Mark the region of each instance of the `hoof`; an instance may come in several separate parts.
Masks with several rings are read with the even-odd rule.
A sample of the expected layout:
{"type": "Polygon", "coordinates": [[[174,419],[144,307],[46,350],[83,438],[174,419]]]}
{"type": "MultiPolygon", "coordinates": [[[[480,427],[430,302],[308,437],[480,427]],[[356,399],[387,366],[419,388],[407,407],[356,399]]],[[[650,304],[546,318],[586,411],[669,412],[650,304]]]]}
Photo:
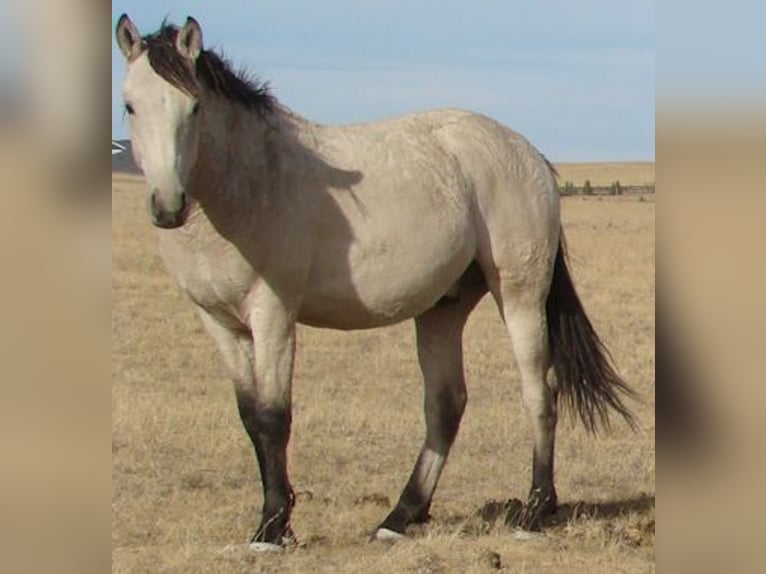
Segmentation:
{"type": "Polygon", "coordinates": [[[283,546],[278,544],[266,542],[251,542],[248,547],[250,552],[258,554],[265,553],[274,553],[283,552],[286,548],[283,546]]]}
{"type": "Polygon", "coordinates": [[[393,543],[404,539],[405,535],[401,533],[382,527],[377,529],[372,538],[374,540],[375,540],[393,543]]]}
{"type": "Polygon", "coordinates": [[[514,539],[520,541],[529,541],[539,539],[545,536],[544,532],[537,531],[533,531],[517,529],[513,535],[514,539]]]}
{"type": "Polygon", "coordinates": [[[539,488],[532,490],[526,504],[521,508],[516,508],[513,513],[509,513],[506,519],[506,524],[514,526],[523,531],[532,532],[540,532],[545,518],[556,513],[557,501],[555,490],[551,490],[547,491],[539,488]]]}
{"type": "Polygon", "coordinates": [[[283,535],[280,544],[262,541],[251,541],[248,548],[251,553],[273,553],[282,552],[288,549],[297,547],[298,543],[292,531],[288,531],[285,535],[283,535]]]}

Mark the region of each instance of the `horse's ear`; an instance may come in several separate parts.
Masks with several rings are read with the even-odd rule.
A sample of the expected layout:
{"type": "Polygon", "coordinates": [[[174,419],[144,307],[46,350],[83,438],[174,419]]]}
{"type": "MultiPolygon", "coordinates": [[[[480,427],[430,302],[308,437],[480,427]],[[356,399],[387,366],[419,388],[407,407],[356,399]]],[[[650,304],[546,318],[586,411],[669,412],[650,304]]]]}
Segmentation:
{"type": "Polygon", "coordinates": [[[142,41],[139,31],[127,15],[128,14],[122,14],[116,26],[116,39],[121,51],[127,60],[134,60],[141,52],[142,41]]]}
{"type": "Polygon", "coordinates": [[[194,63],[202,50],[202,32],[199,23],[192,17],[188,17],[185,24],[178,34],[176,44],[178,51],[185,57],[194,63]]]}

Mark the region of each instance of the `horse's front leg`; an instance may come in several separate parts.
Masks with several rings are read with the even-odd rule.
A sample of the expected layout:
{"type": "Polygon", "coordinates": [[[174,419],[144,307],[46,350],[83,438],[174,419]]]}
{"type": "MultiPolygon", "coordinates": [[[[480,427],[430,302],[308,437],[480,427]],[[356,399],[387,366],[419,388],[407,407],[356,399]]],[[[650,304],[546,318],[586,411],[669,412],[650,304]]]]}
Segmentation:
{"type": "Polygon", "coordinates": [[[295,326],[284,309],[270,297],[261,297],[251,314],[251,333],[230,329],[202,309],[200,315],[207,330],[217,342],[233,380],[240,417],[255,449],[260,471],[264,498],[261,523],[251,541],[252,550],[274,550],[293,540],[290,518],[294,497],[288,478],[286,452],[290,434],[291,416],[291,386],[295,339],[295,326]]]}
{"type": "Polygon", "coordinates": [[[291,386],[295,347],[295,322],[276,296],[270,293],[261,293],[255,298],[250,317],[254,353],[253,378],[235,386],[237,401],[241,419],[255,448],[262,482],[264,499],[261,523],[251,542],[251,550],[268,550],[294,542],[290,523],[291,510],[294,504],[294,495],[288,478],[287,463],[287,453],[291,424],[291,386]]]}

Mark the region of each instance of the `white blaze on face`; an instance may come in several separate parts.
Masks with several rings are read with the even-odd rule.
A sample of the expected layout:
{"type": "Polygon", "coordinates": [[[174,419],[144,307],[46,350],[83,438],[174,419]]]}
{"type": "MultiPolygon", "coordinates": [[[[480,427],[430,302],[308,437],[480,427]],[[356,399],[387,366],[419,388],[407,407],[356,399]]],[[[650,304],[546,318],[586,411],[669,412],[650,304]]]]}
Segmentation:
{"type": "Polygon", "coordinates": [[[181,197],[185,190],[190,170],[196,158],[198,141],[198,131],[195,99],[173,86],[156,73],[149,63],[148,57],[145,52],[129,65],[124,85],[123,94],[128,114],[133,153],[137,163],[145,175],[149,189],[156,192],[156,199],[163,209],[174,211],[182,205],[181,197]]]}

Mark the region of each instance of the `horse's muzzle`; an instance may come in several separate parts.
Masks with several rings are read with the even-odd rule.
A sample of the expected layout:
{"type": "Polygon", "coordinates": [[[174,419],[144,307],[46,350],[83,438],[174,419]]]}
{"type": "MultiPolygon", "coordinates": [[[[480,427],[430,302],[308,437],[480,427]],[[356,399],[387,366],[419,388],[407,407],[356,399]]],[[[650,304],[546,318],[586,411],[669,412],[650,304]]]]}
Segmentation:
{"type": "Polygon", "coordinates": [[[150,207],[152,222],[155,226],[165,229],[172,229],[180,227],[185,223],[187,216],[187,203],[185,194],[180,194],[180,205],[175,209],[167,209],[157,200],[157,191],[150,194],[150,207]]]}

